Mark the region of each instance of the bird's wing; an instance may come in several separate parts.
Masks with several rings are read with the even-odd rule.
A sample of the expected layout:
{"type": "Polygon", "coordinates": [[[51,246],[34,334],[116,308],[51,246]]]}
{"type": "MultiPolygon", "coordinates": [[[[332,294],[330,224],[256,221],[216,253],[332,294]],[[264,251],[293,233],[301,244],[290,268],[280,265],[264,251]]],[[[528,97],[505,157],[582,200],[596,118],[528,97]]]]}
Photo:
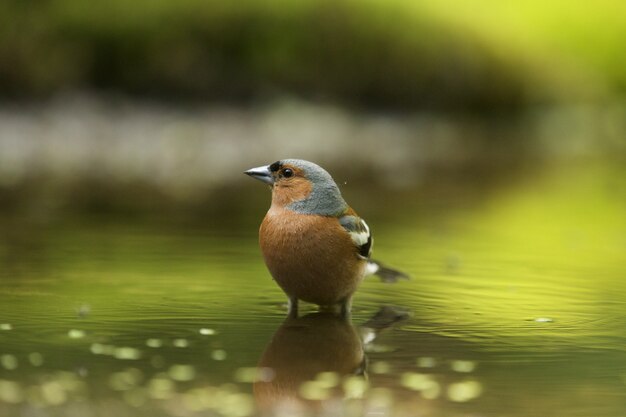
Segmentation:
{"type": "Polygon", "coordinates": [[[340,217],[339,221],[343,228],[349,233],[351,238],[358,250],[358,255],[364,259],[369,258],[373,242],[371,232],[366,222],[357,216],[348,214],[340,217]]]}

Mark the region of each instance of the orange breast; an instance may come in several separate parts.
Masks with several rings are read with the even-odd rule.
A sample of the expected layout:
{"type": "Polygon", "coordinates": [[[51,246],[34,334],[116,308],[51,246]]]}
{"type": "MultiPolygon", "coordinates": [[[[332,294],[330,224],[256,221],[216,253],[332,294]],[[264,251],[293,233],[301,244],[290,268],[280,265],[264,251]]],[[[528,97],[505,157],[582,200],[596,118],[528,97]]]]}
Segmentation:
{"type": "Polygon", "coordinates": [[[262,222],[260,229],[260,245],[268,269],[281,288],[290,296],[321,305],[329,305],[337,303],[354,292],[364,275],[366,261],[357,257],[357,250],[349,235],[334,217],[299,214],[286,209],[272,207],[262,222]]]}

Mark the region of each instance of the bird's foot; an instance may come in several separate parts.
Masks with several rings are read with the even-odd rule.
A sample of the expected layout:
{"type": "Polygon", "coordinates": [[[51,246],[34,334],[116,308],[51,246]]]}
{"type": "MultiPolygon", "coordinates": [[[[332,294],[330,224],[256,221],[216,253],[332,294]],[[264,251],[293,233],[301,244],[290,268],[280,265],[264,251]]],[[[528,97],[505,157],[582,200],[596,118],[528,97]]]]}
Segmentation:
{"type": "Polygon", "coordinates": [[[294,297],[290,297],[288,301],[288,317],[291,318],[297,318],[298,316],[298,299],[294,297]]]}
{"type": "Polygon", "coordinates": [[[351,317],[351,308],[352,302],[351,297],[346,297],[345,299],[340,302],[340,316],[345,319],[349,320],[351,317]]]}

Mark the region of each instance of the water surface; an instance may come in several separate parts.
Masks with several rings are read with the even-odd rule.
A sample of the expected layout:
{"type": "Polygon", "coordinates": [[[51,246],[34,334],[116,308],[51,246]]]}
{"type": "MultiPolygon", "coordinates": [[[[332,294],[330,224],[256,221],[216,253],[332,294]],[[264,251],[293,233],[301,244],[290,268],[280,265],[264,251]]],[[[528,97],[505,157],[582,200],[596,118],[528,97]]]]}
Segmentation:
{"type": "Polygon", "coordinates": [[[284,415],[399,416],[564,416],[623,417],[626,408],[626,172],[622,166],[587,164],[543,168],[487,192],[462,193],[463,183],[450,193],[439,190],[345,190],[375,232],[375,257],[408,272],[413,279],[389,285],[368,277],[354,298],[352,322],[343,322],[305,305],[299,321],[286,320],[285,297],[269,277],[257,248],[256,229],[268,204],[262,190],[250,187],[249,193],[259,193],[240,220],[223,221],[209,216],[205,222],[184,225],[168,220],[63,216],[34,220],[26,215],[4,220],[0,250],[0,416],[254,416],[277,404],[284,415]],[[384,325],[370,319],[386,305],[410,317],[384,325]]]}

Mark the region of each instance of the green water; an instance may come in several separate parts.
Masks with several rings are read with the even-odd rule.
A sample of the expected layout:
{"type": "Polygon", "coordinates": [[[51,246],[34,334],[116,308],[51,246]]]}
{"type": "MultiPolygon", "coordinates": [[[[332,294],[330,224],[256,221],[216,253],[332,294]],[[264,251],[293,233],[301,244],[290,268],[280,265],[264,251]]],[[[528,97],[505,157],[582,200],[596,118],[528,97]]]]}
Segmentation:
{"type": "Polygon", "coordinates": [[[458,181],[448,190],[436,186],[410,190],[346,190],[345,194],[374,230],[376,257],[409,273],[413,279],[389,285],[368,277],[354,298],[352,323],[314,313],[315,307],[306,305],[298,322],[285,321],[285,298],[265,270],[256,242],[256,230],[270,199],[261,187],[244,189],[253,197],[234,219],[217,219],[213,213],[203,222],[181,223],[167,219],[83,219],[72,216],[4,219],[0,253],[0,416],[253,416],[297,393],[298,399],[282,405],[283,415],[392,416],[557,416],[622,417],[626,410],[626,170],[621,165],[575,164],[534,170],[484,190],[458,181]],[[363,342],[360,336],[373,334],[362,326],[383,306],[393,306],[411,315],[363,342]],[[283,377],[290,386],[267,395],[259,380],[278,383],[283,377]]]}

